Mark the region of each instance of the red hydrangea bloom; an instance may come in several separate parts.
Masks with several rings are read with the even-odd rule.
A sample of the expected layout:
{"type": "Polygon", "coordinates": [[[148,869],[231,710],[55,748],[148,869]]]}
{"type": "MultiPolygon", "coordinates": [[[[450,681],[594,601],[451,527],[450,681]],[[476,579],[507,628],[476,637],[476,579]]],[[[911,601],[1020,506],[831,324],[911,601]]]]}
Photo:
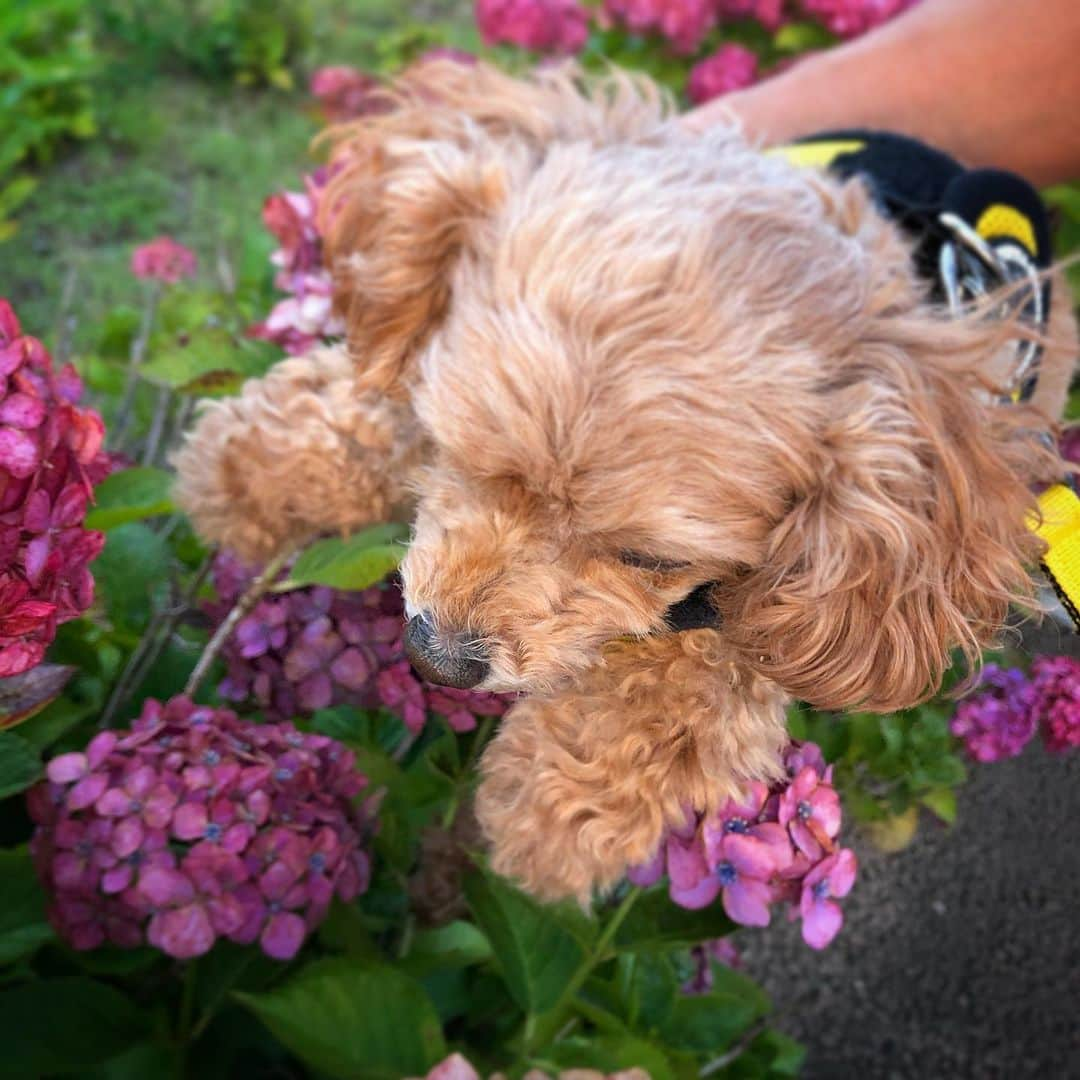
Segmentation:
{"type": "Polygon", "coordinates": [[[800,5],[804,13],[819,22],[833,33],[841,37],[848,38],[860,35],[893,18],[915,4],[918,0],[800,0],[800,5]]]}
{"type": "Polygon", "coordinates": [[[719,896],[729,918],[742,925],[763,926],[770,922],[772,905],[786,900],[791,918],[803,917],[803,939],[814,948],[824,948],[839,930],[843,919],[834,900],[847,894],[853,882],[856,866],[854,853],[836,846],[840,825],[840,804],[832,785],[832,773],[815,745],[792,743],[785,756],[787,779],[770,790],[760,783],[751,783],[742,799],[729,799],[715,815],[690,814],[683,828],[671,830],[651,861],[627,874],[634,884],[651,885],[667,874],[671,899],[690,910],[710,905],[719,896]]]}
{"type": "Polygon", "coordinates": [[[1031,665],[1035,699],[1034,711],[1040,720],[1044,742],[1049,751],[1058,752],[1080,747],[1080,661],[1068,656],[1038,656],[1031,665]]]}
{"type": "Polygon", "coordinates": [[[168,284],[175,284],[184,278],[195,276],[197,261],[195,254],[188,248],[167,236],[161,236],[134,249],[131,261],[131,271],[138,278],[155,280],[168,284]]]}
{"type": "Polygon", "coordinates": [[[309,91],[319,102],[323,116],[329,123],[340,123],[372,112],[381,111],[386,106],[378,91],[382,83],[377,78],[352,67],[343,65],[321,67],[314,72],[309,83],[309,91]]]}
{"type": "Polygon", "coordinates": [[[716,0],[605,0],[603,12],[611,20],[636,33],[656,32],[667,38],[678,53],[687,54],[695,52],[705,36],[716,25],[717,13],[716,0]]]}
{"type": "Polygon", "coordinates": [[[291,355],[302,354],[323,340],[343,336],[345,328],[343,321],[332,312],[333,283],[330,273],[323,265],[323,245],[318,223],[319,204],[330,175],[328,168],[321,168],[304,178],[304,192],[280,192],[267,198],[262,209],[265,227],[278,239],[279,247],[271,256],[271,261],[278,269],[274,281],[277,288],[291,295],[277,303],[264,321],[251,327],[247,333],[253,337],[274,342],[291,355]]]}
{"type": "Polygon", "coordinates": [[[588,11],[576,0],[475,0],[475,18],[485,45],[505,43],[543,52],[574,53],[583,48],[588,36],[588,11]]]}
{"type": "MultiPolygon", "coordinates": [[[[508,696],[432,685],[421,681],[406,660],[402,640],[405,621],[402,595],[397,585],[385,584],[354,593],[313,586],[264,597],[238,625],[222,652],[228,666],[226,679],[219,685],[219,693],[229,701],[253,703],[272,719],[285,719],[342,703],[365,708],[386,707],[400,717],[413,732],[420,732],[431,712],[444,716],[456,732],[475,729],[478,716],[501,716],[508,706],[508,696]]],[[[223,620],[256,573],[225,553],[214,564],[214,580],[220,599],[205,609],[216,622],[223,620]]]]}
{"type": "Polygon", "coordinates": [[[146,942],[176,958],[190,958],[207,952],[218,938],[260,945],[272,958],[290,959],[325,916],[335,895],[348,902],[368,887],[370,861],[361,843],[371,829],[364,811],[354,800],[367,781],[355,768],[354,753],[331,738],[299,732],[292,724],[244,724],[229,710],[197,706],[183,696],[163,704],[150,699],[128,733],[105,731],[96,736],[83,752],[66,753],[49,762],[45,780],[27,793],[28,812],[37,825],[30,845],[40,878],[51,897],[49,916],[58,933],[78,949],[92,949],[107,941],[127,948],[146,942]]]}
{"type": "Polygon", "coordinates": [[[103,451],[104,426],[97,412],[77,405],[84,388],[71,364],[55,372],[49,354],[39,340],[23,335],[10,305],[0,298],[0,678],[19,674],[40,663],[58,625],[80,615],[92,602],[94,584],[87,565],[99,554],[104,542],[103,534],[82,528],[92,488],[110,472],[110,460],[103,451]]]}
{"type": "Polygon", "coordinates": [[[724,44],[713,54],[694,65],[690,73],[687,85],[688,96],[697,105],[729,92],[751,85],[757,77],[757,55],[752,51],[738,44],[724,44]]]}
{"type": "Polygon", "coordinates": [[[981,673],[977,692],[959,703],[950,724],[951,732],[962,740],[969,756],[977,762],[992,762],[1018,756],[1034,735],[1037,727],[1036,693],[1023,672],[1017,669],[1003,669],[994,664],[986,664],[981,673]]]}

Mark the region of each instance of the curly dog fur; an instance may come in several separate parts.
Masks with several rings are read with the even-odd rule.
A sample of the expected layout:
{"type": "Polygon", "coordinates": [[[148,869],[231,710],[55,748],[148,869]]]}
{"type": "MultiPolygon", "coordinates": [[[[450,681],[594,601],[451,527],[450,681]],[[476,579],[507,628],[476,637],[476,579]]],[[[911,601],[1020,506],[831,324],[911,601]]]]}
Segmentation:
{"type": "Polygon", "coordinates": [[[1038,395],[1029,407],[996,405],[1013,328],[977,312],[954,319],[934,305],[913,268],[910,241],[879,214],[861,181],[842,183],[758,152],[734,130],[687,134],[653,84],[621,73],[590,83],[572,68],[548,69],[520,81],[489,68],[425,62],[388,91],[391,108],[333,132],[335,177],[326,204],[329,245],[349,347],[286,362],[235,400],[208,406],[178,457],[179,497],[204,535],[255,559],[324,531],[344,531],[396,515],[413,521],[415,535],[402,569],[409,614],[424,613],[437,635],[469,634],[491,661],[484,688],[525,692],[484,754],[476,808],[498,868],[541,896],[586,896],[652,854],[666,827],[716,803],[745,779],[773,776],[782,745],[784,705],[792,695],[829,708],[901,709],[934,692],[957,649],[972,662],[1003,626],[1010,603],[1031,604],[1039,543],[1026,526],[1033,483],[1058,476],[1061,465],[1039,442],[1059,416],[1077,350],[1065,289],[1059,287],[1038,395]],[[664,635],[667,608],[707,581],[722,620],[717,629],[664,635]]]}

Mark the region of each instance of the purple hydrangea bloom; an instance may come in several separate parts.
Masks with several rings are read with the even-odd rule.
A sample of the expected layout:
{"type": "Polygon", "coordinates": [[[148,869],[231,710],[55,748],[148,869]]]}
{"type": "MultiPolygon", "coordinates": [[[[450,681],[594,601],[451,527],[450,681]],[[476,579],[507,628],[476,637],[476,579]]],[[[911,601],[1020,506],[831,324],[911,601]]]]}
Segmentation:
{"type": "Polygon", "coordinates": [[[994,664],[987,664],[981,672],[976,693],[959,703],[950,725],[951,732],[962,740],[969,756],[977,762],[991,762],[1018,756],[1036,732],[1036,691],[1020,669],[1004,669],[994,664]]]}
{"type": "MultiPolygon", "coordinates": [[[[353,593],[314,586],[264,597],[238,625],[222,654],[229,668],[218,692],[229,701],[253,703],[270,719],[286,719],[343,703],[365,708],[386,707],[400,717],[414,734],[422,729],[430,713],[442,714],[456,732],[474,730],[478,716],[501,716],[508,706],[508,696],[436,686],[421,681],[406,660],[402,639],[405,621],[402,594],[394,582],[353,593]]],[[[224,619],[255,574],[229,554],[222,554],[214,564],[214,580],[220,599],[205,609],[217,623],[224,619]]]]}
{"type": "Polygon", "coordinates": [[[362,842],[371,829],[365,810],[354,801],[367,781],[354,767],[354,753],[326,736],[300,733],[292,724],[244,724],[229,710],[197,706],[183,696],[163,704],[150,699],[128,733],[102,732],[81,752],[58,755],[46,768],[47,779],[28,792],[27,807],[37,827],[30,845],[38,872],[51,898],[49,917],[58,933],[78,949],[92,949],[107,941],[126,948],[147,942],[177,959],[205,954],[219,937],[246,944],[255,941],[273,958],[290,959],[326,914],[335,895],[348,902],[368,887],[369,859],[362,842]]]}
{"type": "Polygon", "coordinates": [[[1041,723],[1044,742],[1049,751],[1058,752],[1080,747],[1080,661],[1068,656],[1041,656],[1035,658],[1032,667],[1035,702],[1035,712],[1041,723]]]}
{"type": "Polygon", "coordinates": [[[853,852],[836,846],[842,817],[839,799],[832,785],[832,773],[815,744],[792,743],[785,754],[786,779],[771,789],[760,783],[750,783],[741,799],[729,799],[714,815],[688,814],[684,825],[669,832],[652,860],[627,874],[632,883],[648,887],[667,875],[671,899],[682,907],[694,909],[708,906],[719,897],[729,918],[742,925],[763,926],[770,922],[772,905],[786,901],[792,918],[803,916],[803,937],[814,949],[826,946],[843,923],[834,900],[849,892],[857,866],[853,852]],[[817,888],[812,902],[803,900],[808,882],[817,888]]]}

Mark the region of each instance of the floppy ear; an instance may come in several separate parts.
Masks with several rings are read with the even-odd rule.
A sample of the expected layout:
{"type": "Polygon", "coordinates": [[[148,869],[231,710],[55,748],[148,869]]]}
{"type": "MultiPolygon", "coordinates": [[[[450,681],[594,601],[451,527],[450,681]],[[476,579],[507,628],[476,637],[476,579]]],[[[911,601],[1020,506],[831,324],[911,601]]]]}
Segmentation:
{"type": "Polygon", "coordinates": [[[506,175],[498,146],[460,118],[459,139],[427,139],[416,133],[395,134],[395,124],[386,122],[354,134],[340,145],[332,166],[338,169],[326,195],[328,263],[335,277],[335,305],[346,321],[350,352],[359,360],[358,386],[405,398],[409,363],[448,310],[454,266],[465,251],[480,245],[484,224],[502,203],[506,189],[506,175]]]}
{"type": "Polygon", "coordinates": [[[850,363],[819,388],[823,424],[810,484],[793,492],[789,511],[769,534],[765,560],[729,590],[718,589],[726,637],[741,650],[748,664],[799,698],[825,708],[860,707],[885,711],[911,706],[936,690],[956,647],[971,664],[1003,625],[1010,602],[1029,600],[1034,590],[1028,571],[1041,553],[1041,543],[1024,523],[1035,502],[1029,484],[1055,475],[1054,456],[1038,442],[1048,422],[1033,410],[1017,405],[999,406],[978,373],[1000,344],[1001,332],[984,319],[944,320],[926,311],[876,320],[875,338],[857,343],[850,363]]]}

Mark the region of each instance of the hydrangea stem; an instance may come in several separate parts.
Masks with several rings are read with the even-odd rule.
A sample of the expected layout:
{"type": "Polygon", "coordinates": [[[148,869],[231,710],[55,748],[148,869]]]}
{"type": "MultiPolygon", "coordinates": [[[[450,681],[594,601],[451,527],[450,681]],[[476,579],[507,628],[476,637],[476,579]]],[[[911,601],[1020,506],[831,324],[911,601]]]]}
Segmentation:
{"type": "Polygon", "coordinates": [[[553,1040],[565,1022],[565,1012],[596,966],[608,958],[608,951],[620,927],[642,892],[640,887],[635,886],[629,890],[608,921],[592,949],[568,981],[552,1008],[540,1015],[530,1014],[526,1021],[523,1050],[526,1057],[530,1056],[553,1040]]]}
{"type": "Polygon", "coordinates": [[[297,552],[298,548],[289,548],[280,552],[269,560],[260,574],[240,597],[232,609],[217,629],[201,655],[187,682],[184,692],[188,697],[193,697],[221,649],[240,621],[249,613],[268,590],[281,570],[297,552]]]}

